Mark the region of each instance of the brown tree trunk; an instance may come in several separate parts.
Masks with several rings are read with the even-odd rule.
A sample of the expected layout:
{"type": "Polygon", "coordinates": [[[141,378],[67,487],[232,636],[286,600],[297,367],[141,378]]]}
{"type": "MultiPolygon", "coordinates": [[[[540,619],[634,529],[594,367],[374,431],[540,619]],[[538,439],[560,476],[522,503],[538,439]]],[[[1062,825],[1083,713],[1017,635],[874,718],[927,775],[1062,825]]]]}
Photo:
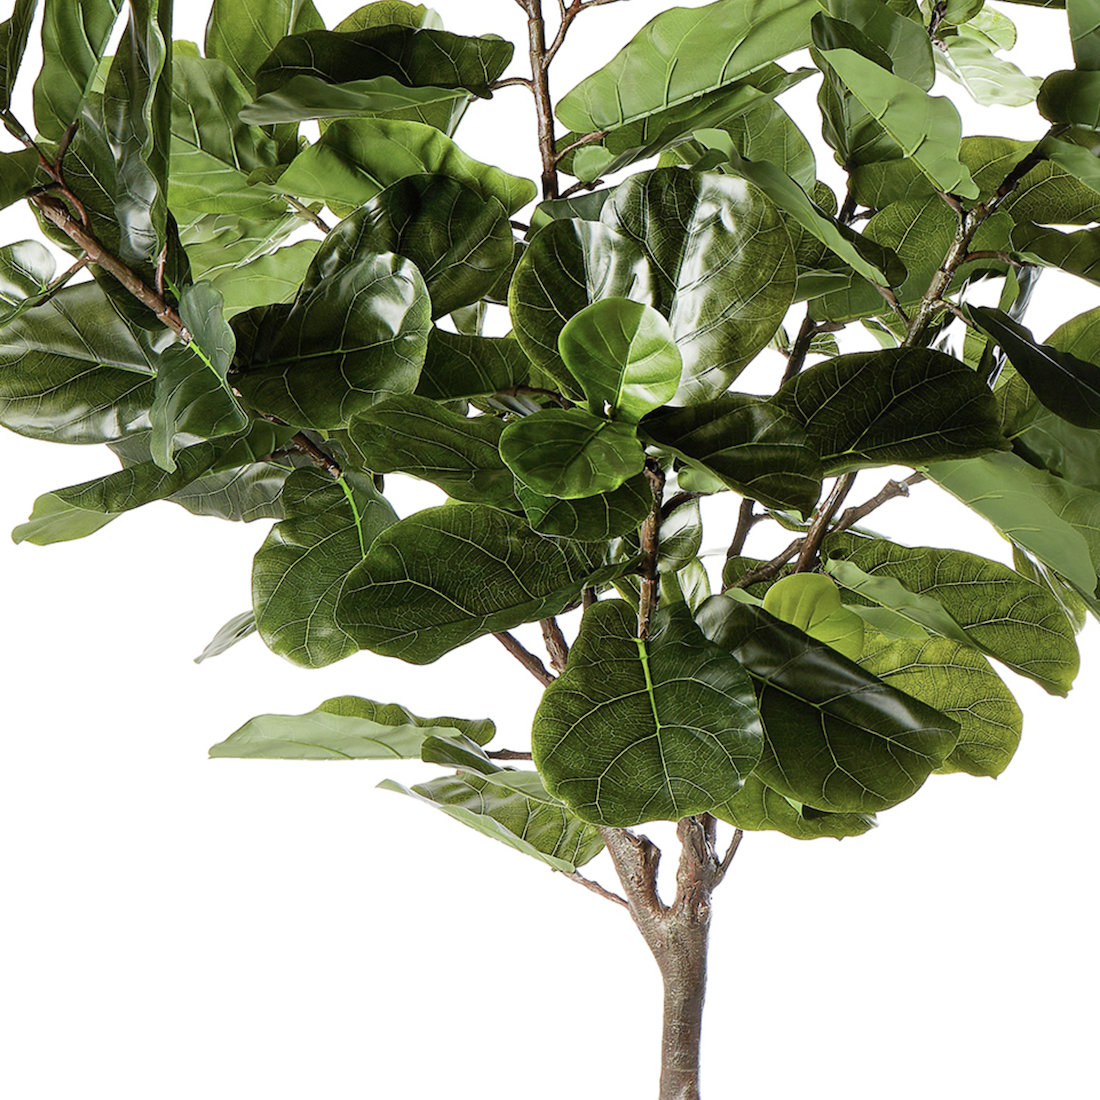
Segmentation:
{"type": "Polygon", "coordinates": [[[700,1045],[705,989],[710,907],[709,902],[700,908],[694,906],[671,921],[668,941],[658,960],[664,983],[664,1005],[661,1072],[659,1100],[699,1100],[700,1045]]]}

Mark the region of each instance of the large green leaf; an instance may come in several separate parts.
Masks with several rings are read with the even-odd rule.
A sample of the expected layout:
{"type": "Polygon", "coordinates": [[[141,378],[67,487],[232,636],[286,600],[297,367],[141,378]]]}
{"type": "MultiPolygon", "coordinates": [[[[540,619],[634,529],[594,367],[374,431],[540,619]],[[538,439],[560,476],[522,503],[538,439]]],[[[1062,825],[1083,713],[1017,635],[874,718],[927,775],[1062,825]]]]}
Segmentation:
{"type": "Polygon", "coordinates": [[[1063,70],[1050,74],[1044,81],[1038,95],[1036,104],[1041,114],[1051,122],[1084,127],[1094,130],[1100,128],[1100,74],[1094,71],[1063,70]]]}
{"type": "Polygon", "coordinates": [[[15,0],[11,16],[0,25],[0,110],[6,111],[10,108],[12,92],[24,54],[37,6],[37,0],[15,0]]]}
{"type": "Polygon", "coordinates": [[[227,63],[243,86],[251,93],[256,72],[275,47],[285,36],[323,29],[324,24],[311,0],[213,0],[205,36],[205,55],[227,63]]]}
{"type": "Polygon", "coordinates": [[[1008,766],[1019,743],[1022,730],[1022,714],[1010,691],[992,669],[984,657],[973,649],[945,638],[931,638],[921,641],[905,639],[890,641],[881,638],[870,642],[859,663],[886,683],[923,701],[959,723],[960,734],[956,747],[936,771],[945,773],[962,772],[978,776],[997,776],[1008,766]]]}
{"type": "Polygon", "coordinates": [[[315,257],[293,305],[262,307],[234,318],[239,367],[233,382],[252,405],[289,423],[304,423],[317,428],[341,428],[359,413],[385,398],[414,391],[424,358],[430,326],[430,303],[423,279],[413,263],[391,253],[358,252],[353,241],[341,235],[326,240],[315,257]]]}
{"type": "Polygon", "coordinates": [[[298,469],[287,479],[282,496],[285,519],[275,525],[254,559],[252,577],[252,595],[258,630],[270,649],[297,664],[316,669],[355,653],[358,647],[336,623],[334,614],[341,586],[350,570],[363,560],[377,536],[397,520],[395,512],[374,487],[371,477],[348,473],[336,480],[316,469],[298,469]]]}
{"type": "Polygon", "coordinates": [[[18,151],[0,153],[0,211],[23,199],[33,186],[39,170],[39,160],[37,152],[33,149],[23,149],[18,151]]]}
{"type": "Polygon", "coordinates": [[[944,353],[922,348],[901,348],[848,354],[812,366],[782,386],[772,401],[801,424],[820,455],[827,473],[897,463],[913,465],[942,458],[970,455],[1006,447],[994,399],[979,377],[961,362],[944,353]]]}
{"type": "Polygon", "coordinates": [[[1041,83],[1039,78],[1028,76],[1009,60],[998,56],[985,40],[961,34],[947,41],[945,50],[936,54],[938,68],[960,83],[977,103],[986,106],[1020,107],[1031,103],[1036,99],[1041,83]]]}
{"type": "Polygon", "coordinates": [[[874,814],[850,813],[840,814],[823,812],[788,798],[771,789],[756,774],[750,774],[740,791],[726,803],[710,810],[716,817],[746,831],[771,830],[778,831],[797,839],[813,839],[828,837],[839,839],[863,834],[876,825],[874,814]]]}
{"type": "Polygon", "coordinates": [[[894,75],[850,49],[822,50],[822,57],[861,104],[939,190],[974,199],[978,197],[978,188],[959,158],[959,146],[962,138],[961,121],[954,105],[946,98],[930,96],[919,87],[894,75]]]}
{"type": "Polygon", "coordinates": [[[1078,670],[1079,659],[1072,627],[1050,590],[1023,577],[1005,565],[964,551],[925,547],[909,548],[884,540],[840,535],[827,538],[824,548],[830,574],[862,600],[883,605],[952,640],[978,648],[1020,674],[1033,679],[1052,694],[1066,695],[1078,670]],[[843,566],[853,566],[878,584],[860,583],[861,578],[845,572],[843,566]],[[892,579],[902,591],[892,590],[883,583],[892,579]]]}
{"type": "Polygon", "coordinates": [[[809,45],[809,18],[816,6],[797,0],[719,0],[700,8],[672,8],[653,19],[609,64],[585,79],[560,100],[555,113],[563,124],[577,133],[611,130],[729,85],[771,61],[809,45]]]}
{"type": "Polygon", "coordinates": [[[301,759],[373,759],[420,758],[424,738],[435,735],[470,737],[478,744],[485,744],[494,736],[495,726],[487,719],[471,720],[446,717],[423,719],[397,704],[383,704],[353,696],[342,696],[328,700],[313,711],[300,715],[262,715],[251,719],[227,738],[209,749],[211,757],[228,758],[301,759]]]}
{"type": "MultiPolygon", "coordinates": [[[[683,375],[675,400],[681,405],[704,400],[723,392],[742,369],[770,341],[792,301],[796,274],[793,252],[781,216],[771,200],[752,184],[713,174],[697,174],[676,167],[637,174],[616,188],[601,212],[604,223],[638,244],[652,269],[653,304],[668,318],[683,361],[683,375]]],[[[637,293],[620,296],[639,299],[637,293]]]]}
{"type": "Polygon", "coordinates": [[[491,395],[528,381],[531,364],[515,338],[496,338],[452,333],[434,326],[429,337],[425,360],[416,391],[418,395],[439,401],[491,395]]]}
{"type": "Polygon", "coordinates": [[[1068,17],[1074,60],[1077,69],[1094,71],[1100,69],[1100,4],[1095,0],[1066,0],[1065,5],[1068,17]]]}
{"type": "Polygon", "coordinates": [[[598,830],[571,814],[564,804],[547,793],[537,773],[499,769],[483,774],[471,769],[462,769],[453,776],[435,779],[408,789],[389,779],[378,785],[382,788],[417,797],[477,831],[567,874],[595,857],[604,846],[598,830]]]}
{"type": "Polygon", "coordinates": [[[582,498],[613,491],[642,470],[646,458],[632,425],[602,419],[580,408],[546,409],[511,422],[500,437],[500,455],[519,481],[539,494],[566,499],[582,498]]]}
{"type": "Polygon", "coordinates": [[[651,510],[653,501],[652,487],[642,471],[610,492],[597,494],[583,498],[565,499],[541,495],[517,480],[515,492],[533,529],[539,533],[590,542],[605,541],[636,530],[651,510]]]}
{"type": "Polygon", "coordinates": [[[492,416],[465,417],[423,397],[408,395],[389,399],[352,420],[349,435],[368,469],[381,473],[401,472],[432,482],[454,499],[512,509],[518,508],[512,474],[500,457],[499,444],[504,422],[492,416]]]}
{"type": "Polygon", "coordinates": [[[648,413],[669,401],[677,391],[682,368],[682,359],[667,321],[653,307],[621,298],[607,298],[592,304],[570,319],[559,335],[559,351],[568,370],[584,390],[591,412],[635,423],[648,413]]]}
{"type": "Polygon", "coordinates": [[[399,179],[425,173],[445,175],[464,183],[486,198],[497,198],[511,215],[535,197],[534,183],[477,161],[463,153],[447,136],[430,126],[417,122],[376,119],[334,120],[318,141],[301,152],[277,181],[275,188],[302,198],[356,208],[399,179]]]}
{"type": "Polygon", "coordinates": [[[841,654],[761,610],[725,596],[713,596],[696,613],[703,633],[740,660],[755,681],[765,732],[764,752],[754,774],[772,789],[800,803],[829,812],[866,814],[887,808],[911,796],[953,751],[959,736],[958,723],[929,706],[890,687],[841,654]]]}
{"type": "Polygon", "coordinates": [[[768,401],[747,395],[730,393],[705,403],[661,411],[646,418],[640,429],[652,442],[712,475],[741,494],[771,507],[797,510],[808,516],[820,496],[822,472],[821,461],[800,423],[768,401]]]}
{"type": "Polygon", "coordinates": [[[338,250],[340,255],[363,251],[396,253],[417,264],[431,298],[433,319],[483,298],[512,263],[514,242],[506,211],[495,198],[483,198],[476,190],[447,176],[421,174],[400,179],[339,224],[326,238],[325,247],[338,250]]]}
{"type": "Polygon", "coordinates": [[[40,303],[47,293],[56,269],[56,263],[51,253],[39,242],[32,240],[24,240],[0,247],[0,327],[4,326],[40,303]]]}
{"type": "Polygon", "coordinates": [[[1012,247],[1028,262],[1061,269],[1096,284],[1100,284],[1100,229],[1086,229],[1068,233],[1058,229],[1029,223],[1014,226],[1012,233],[1012,247]]]}
{"type": "Polygon", "coordinates": [[[710,809],[734,796],[760,756],[762,737],[752,686],[747,673],[733,657],[704,638],[685,605],[656,611],[647,642],[635,637],[636,614],[625,602],[608,600],[596,603],[586,611],[565,672],[545,691],[531,730],[534,760],[551,793],[564,800],[580,817],[603,825],[628,826],[656,819],[674,820],[710,809]]]}
{"type": "Polygon", "coordinates": [[[909,82],[926,91],[932,87],[935,77],[934,51],[928,34],[921,21],[900,13],[889,4],[874,0],[827,0],[825,5],[831,15],[854,27],[879,48],[889,58],[894,76],[909,82]]]}
{"type": "Polygon", "coordinates": [[[600,570],[603,547],[544,537],[534,532],[522,519],[490,507],[467,504],[452,504],[419,512],[398,522],[376,539],[363,562],[353,570],[339,597],[336,622],[363,648],[418,664],[430,663],[447,652],[481,636],[554,615],[579,599],[581,589],[629,569],[629,565],[600,570]]]}

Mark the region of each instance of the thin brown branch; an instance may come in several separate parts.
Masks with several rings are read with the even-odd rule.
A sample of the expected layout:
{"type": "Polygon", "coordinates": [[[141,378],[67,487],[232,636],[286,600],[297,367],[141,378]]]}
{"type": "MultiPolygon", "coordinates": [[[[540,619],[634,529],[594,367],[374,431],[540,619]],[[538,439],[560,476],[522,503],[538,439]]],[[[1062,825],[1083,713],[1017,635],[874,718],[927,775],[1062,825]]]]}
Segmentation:
{"type": "Polygon", "coordinates": [[[724,591],[731,589],[744,589],[756,583],[773,579],[799,552],[803,548],[804,539],[800,537],[791,542],[781,553],[769,561],[747,571],[734,582],[726,587],[724,591]]]}
{"type": "Polygon", "coordinates": [[[529,751],[523,751],[515,750],[501,749],[499,750],[486,750],[486,754],[489,758],[494,760],[517,761],[532,761],[532,753],[529,751]]]}
{"type": "Polygon", "coordinates": [[[563,44],[573,21],[581,12],[589,8],[616,2],[616,0],[574,0],[567,6],[563,0],[558,0],[560,20],[559,26],[554,38],[546,52],[544,65],[548,66],[563,44]]]}
{"type": "Polygon", "coordinates": [[[585,612],[598,601],[598,594],[594,588],[587,587],[582,590],[582,607],[585,612]]]}
{"type": "Polygon", "coordinates": [[[310,222],[323,233],[328,234],[332,228],[321,218],[319,214],[289,194],[284,194],[283,197],[300,217],[310,222]]]}
{"type": "Polygon", "coordinates": [[[917,472],[900,481],[893,480],[889,482],[873,497],[861,505],[848,508],[841,515],[832,529],[832,533],[843,531],[858,523],[888,501],[900,497],[908,497],[910,487],[927,479],[925,474],[917,472]]]}
{"type": "Polygon", "coordinates": [[[512,635],[508,631],[494,632],[494,635],[503,646],[544,686],[549,686],[556,678],[546,668],[542,661],[528,650],[512,635]]]}
{"type": "Polygon", "coordinates": [[[725,877],[743,839],[743,832],[740,828],[736,828],[729,846],[718,868],[715,885],[718,885],[725,877]]]}
{"type": "Polygon", "coordinates": [[[529,53],[531,68],[531,87],[535,100],[538,128],[538,142],[542,166],[542,197],[544,201],[559,198],[555,143],[553,105],[550,92],[545,24],[542,9],[542,0],[519,0],[528,18],[529,53]]]}
{"type": "Polygon", "coordinates": [[[786,368],[781,381],[781,385],[793,378],[801,371],[813,340],[818,330],[816,323],[812,320],[808,311],[801,324],[799,332],[791,349],[786,368]]]}
{"type": "Polygon", "coordinates": [[[575,871],[571,873],[559,871],[565,877],[604,898],[629,910],[630,906],[626,900],[618,894],[608,890],[598,883],[587,878],[575,871]]]}
{"type": "Polygon", "coordinates": [[[1024,267],[1024,262],[1012,256],[1009,252],[1001,250],[979,250],[967,253],[962,259],[961,264],[986,259],[995,259],[1011,266],[1024,267]]]}
{"type": "Polygon", "coordinates": [[[856,472],[850,472],[838,478],[828,498],[819,508],[805,538],[795,566],[795,572],[807,572],[815,566],[821,544],[837,511],[854,484],[856,477],[856,472]]]}
{"type": "Polygon", "coordinates": [[[490,87],[490,91],[495,91],[512,86],[526,86],[529,90],[533,90],[533,83],[531,79],[526,77],[515,76],[501,79],[494,82],[490,87]]]}
{"type": "Polygon", "coordinates": [[[569,653],[569,647],[566,639],[556,619],[552,617],[540,621],[540,625],[552,668],[559,673],[565,670],[569,653]]]}
{"type": "Polygon", "coordinates": [[[316,466],[335,479],[342,477],[343,471],[339,464],[326,452],[303,433],[298,433],[291,438],[288,445],[291,449],[308,457],[316,466]]]}
{"type": "Polygon", "coordinates": [[[640,530],[640,539],[642,558],[640,569],[641,583],[638,618],[638,637],[643,641],[648,638],[651,619],[657,607],[659,586],[658,562],[660,530],[665,476],[660,466],[653,459],[646,462],[646,476],[651,489],[653,502],[649,513],[640,530]]]}
{"type": "Polygon", "coordinates": [[[559,163],[567,154],[586,145],[595,143],[602,140],[608,136],[608,131],[597,131],[587,134],[561,149],[555,153],[555,163],[559,163]]]}
{"type": "Polygon", "coordinates": [[[708,492],[684,490],[676,493],[663,504],[661,511],[662,521],[666,519],[677,509],[683,505],[710,495],[708,492]]]}
{"type": "Polygon", "coordinates": [[[569,187],[558,196],[563,200],[585,190],[593,190],[598,187],[603,185],[605,181],[601,178],[594,181],[578,181],[569,187]]]}
{"type": "Polygon", "coordinates": [[[756,522],[764,516],[757,516],[754,512],[756,501],[745,498],[740,506],[737,526],[726,555],[727,560],[741,555],[748,536],[756,522]]]}

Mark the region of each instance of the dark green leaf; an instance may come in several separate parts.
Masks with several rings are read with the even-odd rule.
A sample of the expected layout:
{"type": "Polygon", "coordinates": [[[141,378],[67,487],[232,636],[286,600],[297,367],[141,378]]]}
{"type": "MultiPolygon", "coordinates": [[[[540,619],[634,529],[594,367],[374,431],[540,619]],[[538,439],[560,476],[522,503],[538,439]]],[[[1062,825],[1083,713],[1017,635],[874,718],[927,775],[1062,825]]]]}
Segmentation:
{"type": "Polygon", "coordinates": [[[710,809],[734,796],[759,758],[762,736],[752,685],[740,663],[704,637],[685,606],[657,610],[647,642],[635,637],[636,614],[622,601],[600,601],[586,611],[565,672],[545,691],[534,721],[531,740],[535,762],[548,787],[582,818],[602,825],[627,826],[658,819],[674,820],[710,809]]]}
{"type": "Polygon", "coordinates": [[[0,247],[0,326],[6,325],[40,303],[55,272],[56,266],[52,254],[38,241],[26,240],[0,247]]]}
{"type": "Polygon", "coordinates": [[[1066,0],[1065,5],[1069,22],[1070,34],[1076,68],[1080,70],[1100,70],[1100,4],[1095,0],[1066,0]]]}
{"type": "Polygon", "coordinates": [[[255,612],[249,609],[228,621],[215,635],[200,654],[194,660],[196,664],[220,655],[227,651],[245,638],[257,632],[255,612]]]}
{"type": "Polygon", "coordinates": [[[781,387],[772,401],[801,424],[821,457],[827,473],[895,463],[913,465],[942,458],[970,455],[1006,447],[994,399],[979,377],[962,363],[946,354],[922,348],[902,348],[849,354],[814,365],[781,387]]]}
{"type": "Polygon", "coordinates": [[[381,473],[405,473],[434,483],[454,499],[512,509],[518,509],[512,474],[500,457],[499,444],[503,423],[495,417],[484,416],[469,418],[448,410],[428,398],[409,395],[387,400],[355,418],[349,428],[350,437],[368,469],[381,473]]]}
{"type": "Polygon", "coordinates": [[[340,595],[336,622],[363,648],[418,664],[430,663],[447,652],[481,636],[554,615],[579,599],[581,589],[626,570],[629,566],[600,570],[602,547],[542,537],[519,518],[493,508],[466,504],[452,504],[416,513],[389,528],[373,544],[363,562],[353,570],[340,595]]]}
{"type": "Polygon", "coordinates": [[[648,438],[662,448],[720,479],[722,483],[747,497],[773,507],[796,510],[808,516],[820,495],[822,471],[820,459],[799,422],[766,400],[742,394],[726,394],[710,402],[661,411],[646,418],[640,428],[648,438]]]}
{"type": "Polygon", "coordinates": [[[22,200],[34,185],[39,166],[38,153],[31,148],[12,152],[0,153],[0,210],[22,200]]]}
{"type": "Polygon", "coordinates": [[[754,774],[772,789],[796,801],[828,812],[865,814],[888,808],[911,796],[953,751],[959,736],[959,724],[929,706],[887,685],[825,644],[816,641],[764,611],[724,596],[714,596],[705,602],[696,616],[705,634],[743,662],[755,682],[765,730],[765,747],[754,774]]]}
{"type": "Polygon", "coordinates": [[[6,111],[10,108],[12,92],[24,54],[37,6],[37,0],[15,0],[11,16],[0,25],[0,110],[6,111]]]}
{"type": "Polygon", "coordinates": [[[797,839],[836,838],[861,835],[876,825],[874,814],[836,814],[819,811],[788,798],[771,789],[754,774],[748,777],[742,789],[728,802],[711,810],[716,817],[746,831],[775,830],[797,839]]]}
{"type": "Polygon", "coordinates": [[[1100,128],[1100,73],[1091,71],[1063,70],[1052,73],[1044,80],[1039,92],[1036,104],[1043,117],[1054,123],[1063,123],[1095,130],[1100,128]]]}
{"type": "Polygon", "coordinates": [[[505,429],[500,440],[500,455],[519,481],[539,494],[566,499],[580,498],[611,492],[642,470],[646,458],[633,425],[605,420],[579,408],[546,409],[512,422],[505,429]]]}
{"type": "Polygon", "coordinates": [[[642,472],[627,480],[614,491],[576,499],[562,499],[540,495],[517,480],[515,492],[533,529],[539,533],[588,542],[605,541],[636,530],[652,508],[653,495],[647,476],[642,472]]]}
{"type": "Polygon", "coordinates": [[[433,327],[429,337],[426,356],[416,391],[417,395],[439,401],[487,396],[521,384],[528,380],[531,364],[515,338],[495,338],[457,334],[433,327]]]}

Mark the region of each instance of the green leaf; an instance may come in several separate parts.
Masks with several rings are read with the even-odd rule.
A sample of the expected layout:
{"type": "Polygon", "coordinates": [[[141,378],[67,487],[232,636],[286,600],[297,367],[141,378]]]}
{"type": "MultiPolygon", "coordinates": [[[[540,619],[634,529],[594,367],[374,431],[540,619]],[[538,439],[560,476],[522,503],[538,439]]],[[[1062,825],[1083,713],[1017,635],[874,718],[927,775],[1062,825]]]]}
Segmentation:
{"type": "Polygon", "coordinates": [[[471,398],[495,394],[528,381],[531,364],[515,338],[496,338],[457,334],[433,327],[430,333],[425,360],[416,391],[417,395],[437,401],[471,398]]]}
{"type": "Polygon", "coordinates": [[[234,383],[251,405],[286,421],[328,429],[345,427],[354,415],[389,397],[414,391],[424,357],[430,325],[430,301],[422,278],[414,263],[393,254],[358,252],[343,234],[325,239],[292,306],[264,306],[233,318],[239,364],[234,383]]]}
{"type": "Polygon", "coordinates": [[[935,77],[934,51],[927,31],[922,23],[891,10],[890,6],[877,0],[827,0],[825,5],[832,16],[854,27],[882,51],[891,63],[893,75],[926,91],[932,87],[935,77]]]}
{"type": "MultiPolygon", "coordinates": [[[[770,341],[792,301],[796,274],[793,255],[780,213],[764,193],[751,184],[718,175],[693,173],[676,167],[637,174],[616,188],[601,214],[605,224],[638,244],[652,269],[653,305],[668,318],[683,361],[683,373],[675,401],[685,405],[717,396],[770,341]]],[[[617,295],[641,301],[640,293],[617,295]]]]}
{"type": "Polygon", "coordinates": [[[586,611],[565,672],[545,691],[531,730],[534,761],[550,792],[563,800],[582,818],[603,825],[628,826],[651,820],[673,820],[708,810],[734,796],[759,758],[762,736],[751,681],[739,662],[703,637],[685,605],[657,610],[647,642],[635,637],[636,615],[623,601],[599,601],[586,611]]]}
{"type": "Polygon", "coordinates": [[[227,373],[236,347],[233,334],[223,315],[221,294],[207,282],[188,286],[182,293],[179,306],[180,316],[193,338],[188,345],[178,344],[168,348],[159,360],[150,417],[152,426],[151,449],[153,460],[169,472],[175,468],[173,454],[178,436],[185,435],[207,439],[242,432],[248,423],[248,416],[238,402],[227,380],[227,373]]]}
{"type": "Polygon", "coordinates": [[[512,509],[518,508],[512,474],[501,458],[498,447],[504,422],[493,416],[468,417],[455,413],[424,397],[409,395],[390,399],[351,420],[349,435],[368,469],[380,473],[401,472],[432,482],[454,499],[512,509]]]}
{"type": "Polygon", "coordinates": [[[122,0],[45,0],[42,31],[43,66],[34,86],[34,115],[39,134],[49,141],[59,141],[70,124],[79,118],[85,98],[92,88],[101,59],[122,6],[122,0]]]}
{"type": "Polygon", "coordinates": [[[741,790],[726,803],[711,810],[716,817],[746,831],[774,830],[796,839],[815,839],[825,837],[840,839],[865,833],[876,825],[874,814],[837,814],[820,811],[785,797],[769,787],[754,774],[749,776],[741,790]]]}
{"type": "Polygon", "coordinates": [[[1039,78],[1027,76],[1011,61],[997,56],[985,41],[965,35],[947,40],[945,52],[937,52],[936,58],[939,68],[961,84],[978,104],[985,106],[1020,107],[1034,102],[1042,82],[1039,78]]]}
{"type": "Polygon", "coordinates": [[[222,626],[200,654],[194,659],[194,663],[199,664],[206,660],[220,655],[227,651],[245,638],[257,632],[255,612],[251,609],[234,617],[222,626]]]}
{"type": "Polygon", "coordinates": [[[334,120],[318,141],[300,153],[274,185],[276,189],[301,198],[357,208],[400,178],[425,173],[445,175],[471,187],[485,198],[496,198],[511,215],[535,197],[534,183],[479,162],[464,154],[445,134],[423,123],[377,119],[334,120]]]}
{"type": "Polygon", "coordinates": [[[73,443],[104,443],[149,428],[148,412],[153,400],[153,378],[159,354],[174,338],[166,329],[152,335],[127,324],[114,313],[97,283],[84,283],[62,289],[53,298],[6,325],[0,345],[0,423],[14,431],[34,438],[73,443]]]}
{"type": "Polygon", "coordinates": [[[263,715],[251,719],[226,739],[208,750],[211,757],[228,758],[301,759],[414,759],[420,758],[423,742],[436,731],[443,736],[468,737],[482,745],[492,739],[496,729],[491,721],[459,719],[446,717],[423,719],[397,704],[383,704],[353,696],[341,696],[327,701],[314,710],[302,715],[263,715]]]}
{"type": "Polygon", "coordinates": [[[439,14],[422,4],[414,5],[403,0],[374,0],[359,8],[340,22],[333,30],[340,31],[353,31],[385,24],[394,24],[419,28],[443,29],[439,14]]]}
{"type": "Polygon", "coordinates": [[[821,456],[827,474],[869,466],[896,464],[914,465],[937,459],[975,454],[1005,447],[994,398],[978,376],[961,362],[943,353],[921,348],[902,348],[849,354],[814,365],[783,385],[771,400],[801,424],[821,456]]]}
{"type": "Polygon", "coordinates": [[[724,596],[715,596],[706,601],[696,615],[704,634],[742,661],[755,682],[765,733],[764,752],[754,774],[772,789],[800,803],[828,812],[865,814],[885,809],[911,796],[954,749],[960,732],[957,723],[929,706],[888,686],[831,648],[761,610],[724,596]]]}
{"type": "Polygon", "coordinates": [[[546,409],[511,422],[500,437],[500,455],[519,481],[539,494],[566,499],[580,498],[613,491],[642,470],[646,457],[632,424],[605,420],[580,408],[546,409]]]}
{"type": "Polygon", "coordinates": [[[1012,246],[1026,261],[1060,269],[1096,284],[1100,284],[1100,230],[1087,229],[1069,233],[1053,228],[1027,223],[1016,225],[1012,232],[1012,246]]]}
{"type": "Polygon", "coordinates": [[[33,149],[25,149],[14,152],[0,153],[0,211],[22,200],[34,185],[39,168],[38,153],[33,149]]]}
{"type": "Polygon", "coordinates": [[[1006,537],[1058,572],[1082,592],[1092,595],[1097,588],[1097,567],[1100,563],[1100,495],[1036,469],[1014,454],[996,454],[958,461],[933,463],[926,468],[929,477],[986,519],[1006,537]]]}
{"type": "Polygon", "coordinates": [[[324,23],[311,0],[214,0],[206,29],[204,51],[207,57],[221,60],[228,64],[246,90],[251,93],[256,72],[278,43],[286,36],[324,28],[324,23]]]}
{"type": "Polygon", "coordinates": [[[348,255],[360,251],[397,253],[417,265],[431,298],[433,319],[483,298],[512,263],[514,242],[506,211],[496,199],[482,197],[477,191],[447,176],[422,174],[403,178],[385,189],[335,228],[326,238],[325,247],[348,255]]]}
{"type": "Polygon", "coordinates": [[[1095,0],[1066,0],[1065,5],[1069,22],[1070,34],[1075,65],[1078,70],[1100,70],[1100,4],[1095,0]]]}
{"type": "Polygon", "coordinates": [[[1062,70],[1050,74],[1043,82],[1038,94],[1036,104],[1043,117],[1054,123],[1063,123],[1095,130],[1100,128],[1100,73],[1092,71],[1062,70]]]}
{"type": "Polygon", "coordinates": [[[0,25],[0,110],[6,111],[10,108],[13,89],[24,54],[37,7],[37,0],[15,0],[11,16],[0,25]]]}
{"type": "Polygon", "coordinates": [[[515,492],[532,527],[538,533],[568,538],[584,542],[601,542],[635,531],[652,508],[653,492],[645,473],[641,472],[623,482],[616,490],[583,498],[565,499],[541,495],[519,481],[515,482],[515,492]]]}
{"type": "Polygon", "coordinates": [[[1019,743],[1022,730],[1022,714],[1010,691],[980,654],[971,648],[945,638],[932,638],[922,642],[904,640],[871,642],[859,663],[888,684],[925,702],[959,723],[960,734],[957,746],[937,770],[944,773],[963,772],[977,776],[997,776],[1007,767],[1019,743]]]}
{"type": "Polygon", "coordinates": [[[341,587],[348,573],[364,559],[376,537],[398,519],[387,501],[377,492],[370,477],[347,473],[336,480],[316,469],[298,469],[287,479],[282,496],[285,519],[275,525],[255,557],[252,575],[252,595],[258,630],[269,649],[295,663],[310,668],[322,667],[357,652],[358,646],[336,622],[335,611],[341,587]]]}
{"type": "Polygon", "coordinates": [[[1003,348],[1017,372],[1025,378],[1041,402],[1064,419],[1077,426],[1092,429],[1100,428],[1100,367],[1049,345],[1037,343],[1030,331],[1002,311],[978,306],[968,306],[967,311],[972,320],[1003,348]]]}
{"type": "Polygon", "coordinates": [[[598,830],[575,817],[561,802],[547,794],[537,773],[503,770],[484,775],[464,769],[452,776],[414,785],[411,790],[391,780],[378,784],[382,788],[420,798],[457,820],[488,836],[567,874],[594,858],[604,846],[598,830]]]}
{"type": "Polygon", "coordinates": [[[634,423],[671,399],[678,389],[682,367],[682,358],[674,342],[672,329],[662,315],[647,305],[622,298],[606,298],[588,306],[569,320],[559,335],[559,352],[566,367],[584,390],[591,412],[634,423]]]}
{"type": "Polygon", "coordinates": [[[600,569],[603,547],[542,537],[520,518],[493,508],[467,504],[453,504],[417,513],[398,522],[375,540],[363,562],[353,570],[339,596],[337,622],[361,647],[423,665],[478,637],[557,614],[578,600],[583,587],[601,583],[629,569],[630,565],[600,569]]]}
{"type": "Polygon", "coordinates": [[[961,121],[953,104],[945,98],[930,96],[920,88],[896,76],[849,49],[822,50],[822,56],[861,104],[927,177],[937,189],[972,199],[978,198],[978,188],[959,158],[959,147],[961,140],[961,121]]]}
{"type": "Polygon", "coordinates": [[[842,606],[841,595],[837,586],[829,577],[815,573],[796,573],[779,579],[768,589],[763,602],[764,611],[795,626],[810,637],[823,642],[851,660],[858,660],[863,649],[864,635],[863,621],[852,611],[842,606]]]}
{"type": "Polygon", "coordinates": [[[692,465],[720,479],[722,484],[769,507],[792,509],[809,516],[820,495],[822,471],[820,459],[799,422],[765,399],[730,393],[709,402],[661,411],[646,418],[640,428],[648,439],[692,465]]]}
{"type": "Polygon", "coordinates": [[[0,247],[0,327],[4,326],[41,302],[55,273],[56,265],[52,255],[40,242],[27,240],[0,247]]]}
{"type": "Polygon", "coordinates": [[[557,117],[568,129],[581,133],[610,130],[689,101],[737,81],[765,64],[809,45],[809,10],[800,0],[719,0],[700,8],[673,8],[657,16],[607,65],[585,79],[561,99],[556,108],[557,117]]]}

